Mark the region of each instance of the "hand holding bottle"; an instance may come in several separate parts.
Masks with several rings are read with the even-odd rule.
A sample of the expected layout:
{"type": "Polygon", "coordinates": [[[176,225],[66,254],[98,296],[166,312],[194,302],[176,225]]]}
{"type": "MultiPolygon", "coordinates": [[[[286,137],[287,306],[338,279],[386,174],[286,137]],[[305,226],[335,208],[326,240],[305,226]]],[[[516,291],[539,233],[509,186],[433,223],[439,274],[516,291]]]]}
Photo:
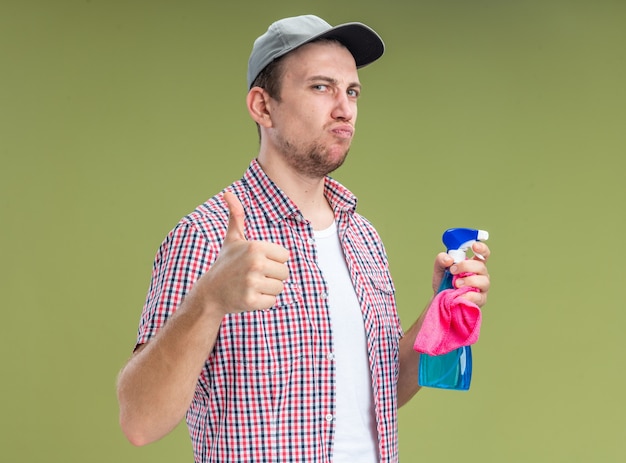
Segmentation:
{"type": "Polygon", "coordinates": [[[480,307],[484,306],[487,300],[487,296],[490,286],[490,278],[486,264],[490,254],[490,250],[487,244],[482,242],[474,242],[471,247],[473,254],[471,258],[455,263],[453,258],[448,253],[444,252],[439,253],[435,259],[432,286],[435,294],[439,291],[442,279],[447,269],[452,275],[473,274],[456,280],[456,287],[469,286],[477,288],[480,292],[471,292],[463,296],[480,307]]]}
{"type": "Polygon", "coordinates": [[[480,330],[480,306],[484,305],[489,287],[489,277],[485,263],[489,254],[489,248],[477,241],[489,239],[486,231],[463,228],[454,228],[445,231],[442,238],[448,252],[437,255],[433,276],[433,289],[436,295],[427,311],[413,348],[421,353],[419,362],[418,385],[423,386],[457,390],[468,390],[471,382],[472,366],[471,344],[477,340],[480,330]],[[471,248],[474,254],[473,258],[467,260],[466,253],[471,248]]]}

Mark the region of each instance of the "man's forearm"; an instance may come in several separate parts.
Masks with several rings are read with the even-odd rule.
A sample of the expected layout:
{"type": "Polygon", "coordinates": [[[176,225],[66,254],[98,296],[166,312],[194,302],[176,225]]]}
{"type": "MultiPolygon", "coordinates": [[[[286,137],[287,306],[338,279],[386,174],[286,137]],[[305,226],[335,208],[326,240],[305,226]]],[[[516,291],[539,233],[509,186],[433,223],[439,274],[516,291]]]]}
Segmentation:
{"type": "Polygon", "coordinates": [[[118,397],[120,408],[120,424],[125,435],[133,445],[144,445],[157,440],[169,433],[183,418],[192,400],[200,372],[215,343],[221,321],[221,316],[209,314],[199,303],[188,297],[178,310],[151,341],[139,347],[120,374],[118,380],[118,397]]]}
{"type": "Polygon", "coordinates": [[[422,324],[423,314],[411,327],[405,334],[400,341],[399,350],[400,363],[399,378],[397,387],[398,403],[398,407],[400,407],[408,402],[420,389],[418,382],[419,360],[419,353],[413,350],[413,343],[422,324]]]}

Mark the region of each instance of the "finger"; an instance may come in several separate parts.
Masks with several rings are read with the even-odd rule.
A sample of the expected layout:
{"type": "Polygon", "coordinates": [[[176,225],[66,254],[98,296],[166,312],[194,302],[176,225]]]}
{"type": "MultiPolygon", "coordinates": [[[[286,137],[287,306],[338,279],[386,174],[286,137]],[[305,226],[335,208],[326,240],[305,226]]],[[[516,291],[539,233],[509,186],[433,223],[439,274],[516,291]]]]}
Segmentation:
{"type": "Polygon", "coordinates": [[[265,249],[265,254],[267,258],[275,262],[283,264],[287,262],[290,258],[290,254],[288,250],[282,246],[274,243],[267,242],[265,249]]]}
{"type": "Polygon", "coordinates": [[[288,250],[282,246],[268,241],[257,240],[247,241],[248,254],[256,256],[259,260],[256,262],[265,265],[265,261],[272,263],[284,264],[289,260],[290,254],[288,250]]]}
{"type": "Polygon", "coordinates": [[[279,280],[286,280],[289,276],[289,272],[288,267],[285,263],[289,256],[289,254],[287,250],[273,243],[258,241],[248,241],[247,244],[248,251],[245,257],[246,263],[246,271],[255,278],[271,278],[279,280]],[[269,258],[268,255],[273,255],[278,254],[281,258],[269,258]]]}
{"type": "Polygon", "coordinates": [[[490,286],[490,280],[489,276],[483,275],[469,275],[462,278],[455,279],[455,285],[457,288],[464,287],[469,287],[476,288],[479,292],[484,293],[488,293],[490,286]]]}
{"type": "Polygon", "coordinates": [[[432,280],[432,287],[434,292],[437,292],[446,269],[450,267],[453,263],[453,259],[446,253],[442,252],[437,255],[435,260],[434,265],[432,280]]]}
{"type": "Polygon", "coordinates": [[[486,275],[488,273],[487,268],[485,262],[478,259],[467,259],[460,262],[454,264],[450,269],[452,274],[457,275],[463,273],[470,273],[482,275],[486,275]]]}
{"type": "Polygon", "coordinates": [[[486,262],[489,257],[490,253],[490,249],[489,249],[488,245],[482,242],[475,242],[472,246],[472,251],[474,255],[473,258],[481,261],[486,262]]]}
{"type": "Polygon", "coordinates": [[[244,293],[241,309],[246,311],[251,310],[268,309],[275,305],[277,296],[283,291],[284,286],[283,282],[275,279],[265,278],[257,281],[253,287],[249,287],[244,293]]]}
{"type": "Polygon", "coordinates": [[[274,279],[282,282],[289,278],[289,271],[288,266],[283,263],[268,261],[264,274],[265,278],[274,279]]]}
{"type": "Polygon", "coordinates": [[[266,310],[272,308],[276,303],[276,295],[271,294],[267,294],[257,293],[247,301],[243,309],[242,310],[250,311],[251,310],[266,310]]]}
{"type": "Polygon", "coordinates": [[[449,268],[454,262],[451,256],[444,252],[440,252],[436,257],[434,267],[435,273],[443,274],[447,268],[449,268]]]}
{"type": "Polygon", "coordinates": [[[284,283],[279,280],[271,278],[267,278],[263,283],[262,287],[259,288],[259,292],[264,295],[274,296],[278,296],[282,292],[284,288],[284,283]]]}
{"type": "Polygon", "coordinates": [[[475,304],[479,307],[483,307],[486,304],[487,300],[487,293],[477,292],[468,292],[461,296],[461,297],[475,304]]]}
{"type": "Polygon", "coordinates": [[[225,237],[224,242],[229,242],[239,240],[246,240],[244,228],[245,220],[245,214],[243,206],[237,196],[230,192],[224,192],[223,198],[227,204],[229,211],[229,222],[227,231],[225,237]]]}

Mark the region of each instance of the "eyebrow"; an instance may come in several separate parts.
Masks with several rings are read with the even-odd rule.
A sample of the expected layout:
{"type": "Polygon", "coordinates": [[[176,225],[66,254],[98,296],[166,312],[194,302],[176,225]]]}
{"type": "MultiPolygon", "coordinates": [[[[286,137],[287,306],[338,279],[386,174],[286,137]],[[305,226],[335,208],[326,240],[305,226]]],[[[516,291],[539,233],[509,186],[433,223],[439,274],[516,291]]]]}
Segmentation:
{"type": "MultiPolygon", "coordinates": [[[[307,81],[311,82],[318,81],[323,81],[336,86],[339,84],[338,80],[327,76],[321,75],[315,75],[308,78],[307,81]]],[[[348,85],[348,88],[358,88],[360,91],[362,88],[361,84],[358,82],[353,82],[348,85]]]]}

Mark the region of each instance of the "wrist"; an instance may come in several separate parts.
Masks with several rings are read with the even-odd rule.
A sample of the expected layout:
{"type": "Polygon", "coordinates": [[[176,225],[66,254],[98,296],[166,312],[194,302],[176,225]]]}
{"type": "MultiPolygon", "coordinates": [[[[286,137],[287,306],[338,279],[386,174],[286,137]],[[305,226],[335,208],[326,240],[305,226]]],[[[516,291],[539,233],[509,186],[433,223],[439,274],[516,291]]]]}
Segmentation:
{"type": "Polygon", "coordinates": [[[207,320],[214,323],[221,323],[221,321],[227,313],[222,304],[208,293],[204,291],[200,291],[196,284],[186,296],[183,305],[185,306],[184,310],[194,313],[195,317],[207,320]]]}

